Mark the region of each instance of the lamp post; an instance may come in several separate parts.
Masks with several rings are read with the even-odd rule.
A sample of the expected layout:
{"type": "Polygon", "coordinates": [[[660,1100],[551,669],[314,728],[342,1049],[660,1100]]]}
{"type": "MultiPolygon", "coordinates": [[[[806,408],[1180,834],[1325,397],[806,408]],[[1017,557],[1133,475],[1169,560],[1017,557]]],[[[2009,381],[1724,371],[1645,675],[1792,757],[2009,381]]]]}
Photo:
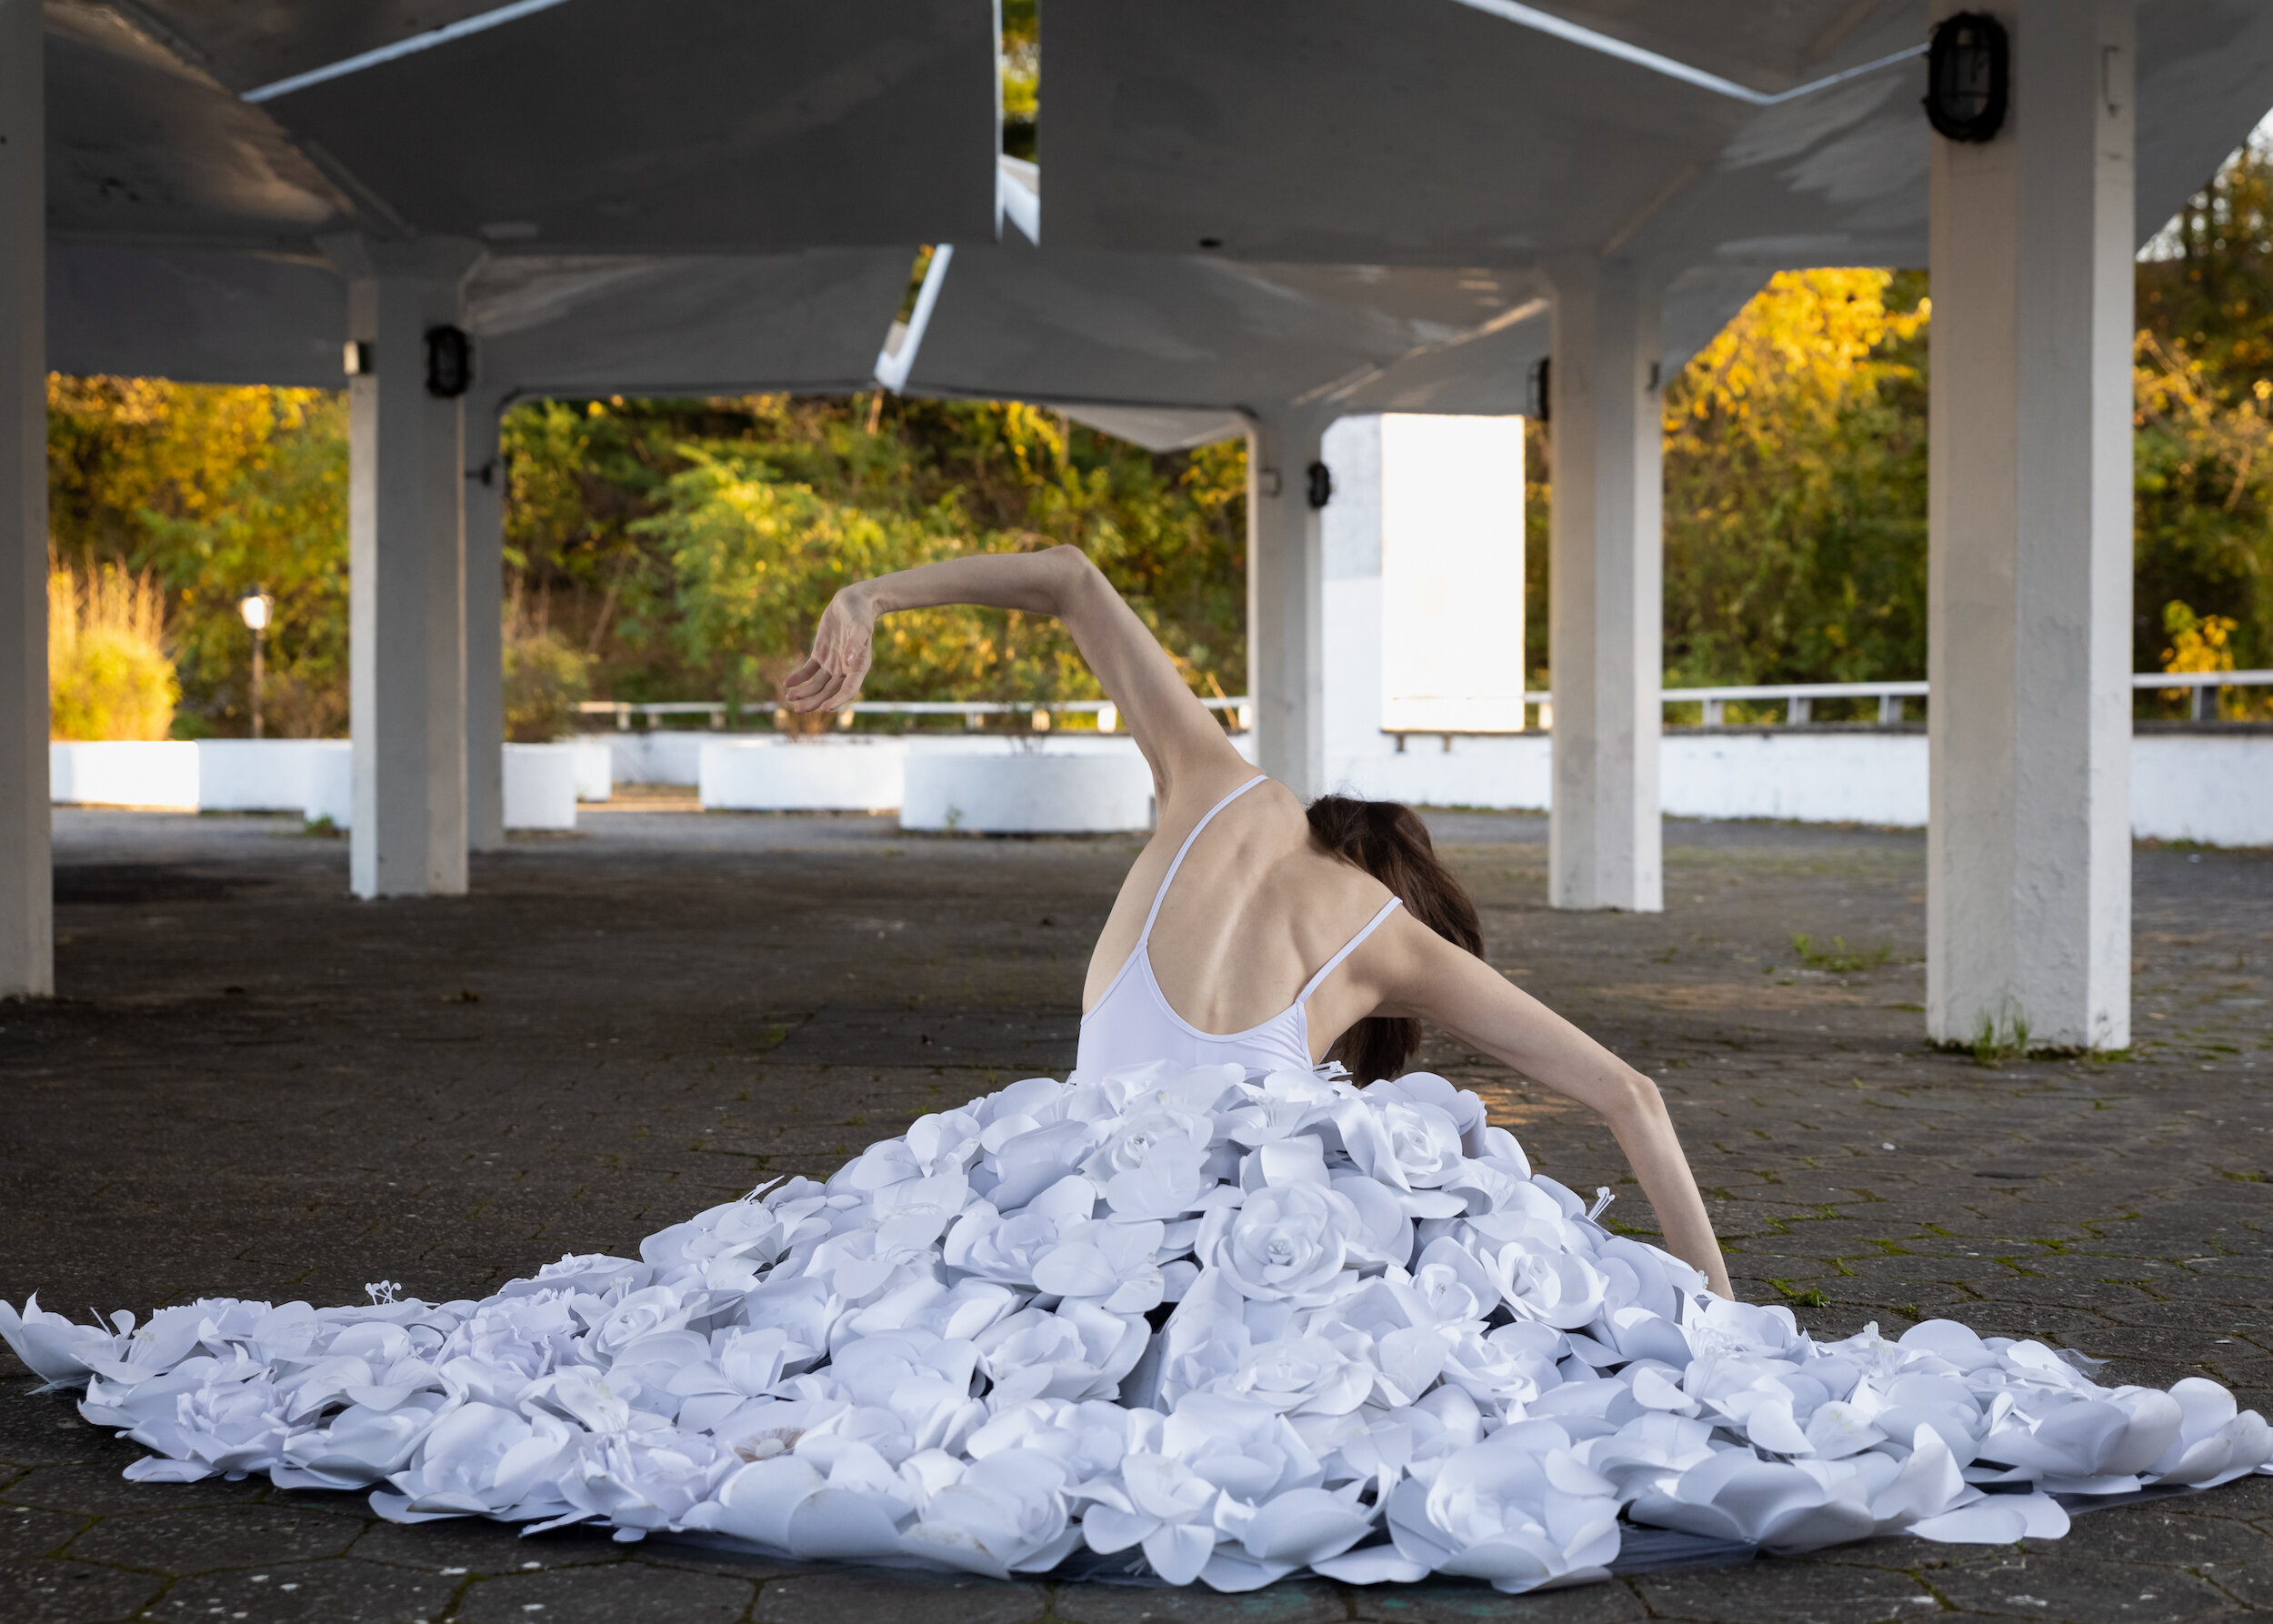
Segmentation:
{"type": "Polygon", "coordinates": [[[274,598],[256,587],[238,602],[239,612],[253,637],[251,691],[251,737],[256,740],[263,737],[262,695],[264,677],[265,635],[272,617],[274,598]]]}

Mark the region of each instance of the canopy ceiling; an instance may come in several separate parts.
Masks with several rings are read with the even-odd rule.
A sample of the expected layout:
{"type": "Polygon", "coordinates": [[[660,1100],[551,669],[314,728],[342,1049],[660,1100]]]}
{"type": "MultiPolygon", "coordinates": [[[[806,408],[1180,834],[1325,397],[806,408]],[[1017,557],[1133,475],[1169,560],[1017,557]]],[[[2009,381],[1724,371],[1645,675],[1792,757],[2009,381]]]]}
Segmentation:
{"type": "Polygon", "coordinates": [[[986,0],[831,0],[821,5],[751,5],[746,0],[576,0],[255,103],[243,95],[494,8],[484,0],[382,0],[352,5],[208,0],[47,3],[50,232],[67,241],[305,250],[327,231],[448,235],[564,251],[681,251],[893,244],[992,236],[995,222],[996,27],[986,0]]]}
{"type": "MultiPolygon", "coordinates": [[[[480,0],[372,0],[351,6],[218,0],[47,1],[55,364],[221,379],[335,383],[342,304],[316,245],[329,232],[474,236],[491,248],[469,294],[490,376],[561,391],[864,387],[919,241],[958,245],[906,377],[911,392],[1043,399],[1108,412],[1161,443],[1179,443],[1234,409],[1517,411],[1546,338],[1544,264],[1566,254],[1640,259],[1667,277],[1666,365],[1706,340],[1775,267],[1925,261],[1928,134],[1920,111],[1925,0],[1438,0],[1049,1],[1046,204],[1022,171],[1014,218],[1040,221],[1041,249],[999,229],[995,20],[986,0],[844,0],[795,8],[728,0],[529,0],[508,15],[480,0]],[[485,20],[487,27],[295,88],[294,78],[485,20]]],[[[2273,6],[2258,0],[2139,0],[2138,203],[2141,237],[2164,220],[2273,104],[2273,6]]]]}
{"type": "MultiPolygon", "coordinates": [[[[1494,0],[1434,0],[1387,7],[1370,0],[1256,0],[1230,8],[1205,0],[1052,0],[1047,14],[1046,234],[1052,247],[1179,254],[1204,250],[1254,260],[1516,266],[1566,254],[1608,255],[1688,266],[1923,265],[1926,256],[1928,127],[1920,112],[1924,64],[1917,55],[1766,107],[1496,15],[1494,0]]],[[[2141,239],[2163,222],[2273,105],[2273,8],[2258,0],[2141,0],[2138,13],[2138,194],[2141,239]]],[[[1928,31],[1924,0],[1562,0],[1539,9],[1760,95],[1782,92],[1918,48],[1928,31]]]]}

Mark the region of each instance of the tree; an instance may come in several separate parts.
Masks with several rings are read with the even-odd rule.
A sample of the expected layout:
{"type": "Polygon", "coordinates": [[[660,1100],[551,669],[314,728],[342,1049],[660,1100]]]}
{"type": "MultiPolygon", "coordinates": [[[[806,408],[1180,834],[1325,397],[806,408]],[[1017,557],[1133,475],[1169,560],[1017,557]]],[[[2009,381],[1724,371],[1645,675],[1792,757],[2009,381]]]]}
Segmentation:
{"type": "Polygon", "coordinates": [[[1925,330],[1928,311],[1920,277],[1867,269],[1781,273],[1687,366],[1665,394],[1666,680],[1669,684],[1860,680],[1918,677],[1925,673],[1925,330]]]}
{"type": "Polygon", "coordinates": [[[277,734],[314,736],[344,732],[346,720],[346,458],[345,396],[326,390],[194,386],[151,379],[55,376],[48,382],[51,536],[59,561],[88,574],[105,561],[150,575],[166,592],[168,634],[182,688],[173,729],[177,736],[248,732],[250,641],[235,605],[257,586],[277,600],[267,647],[265,717],[277,734]]]}

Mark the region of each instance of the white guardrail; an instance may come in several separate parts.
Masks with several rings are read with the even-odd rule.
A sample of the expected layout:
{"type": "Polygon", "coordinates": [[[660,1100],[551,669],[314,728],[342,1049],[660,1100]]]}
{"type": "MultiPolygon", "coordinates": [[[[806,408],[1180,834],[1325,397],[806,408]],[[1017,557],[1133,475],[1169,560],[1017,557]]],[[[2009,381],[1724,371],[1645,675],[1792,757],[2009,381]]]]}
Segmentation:
{"type": "MultiPolygon", "coordinates": [[[[1880,727],[1902,723],[1905,700],[1928,697],[1928,683],[1914,681],[1701,687],[1662,690],[1663,704],[1699,704],[1705,727],[1722,726],[1727,702],[1782,704],[1787,726],[1810,724],[1814,702],[1824,699],[1876,699],[1880,727]]],[[[1110,701],[1003,702],[905,702],[861,700],[839,712],[838,727],[850,727],[856,715],[960,715],[969,728],[977,728],[986,716],[1028,714],[1035,731],[1047,731],[1053,714],[1094,714],[1100,732],[1116,731],[1118,713],[1110,701]]],[[[2192,720],[2217,721],[2217,698],[2220,688],[2273,687],[2273,668],[2238,671],[2133,674],[2134,691],[2190,689],[2192,720]]],[[[673,716],[706,716],[713,727],[723,727],[731,707],[724,701],[628,702],[585,701],[578,707],[584,716],[613,717],[618,729],[630,731],[635,717],[654,720],[673,716]]],[[[1231,712],[1237,731],[1252,728],[1251,705],[1245,696],[1202,699],[1212,711],[1231,712]]],[[[1551,727],[1552,691],[1526,692],[1525,705],[1540,707],[1539,727],[1551,727]]],[[[753,705],[745,714],[762,714],[770,707],[753,705]]],[[[1442,729],[1401,729],[1432,735],[1442,729]]]]}

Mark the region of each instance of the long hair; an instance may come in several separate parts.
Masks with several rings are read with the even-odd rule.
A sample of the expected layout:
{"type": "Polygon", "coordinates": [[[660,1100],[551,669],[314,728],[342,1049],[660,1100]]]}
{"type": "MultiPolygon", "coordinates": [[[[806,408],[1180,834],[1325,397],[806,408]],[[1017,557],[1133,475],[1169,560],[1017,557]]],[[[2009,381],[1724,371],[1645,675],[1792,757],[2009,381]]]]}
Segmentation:
{"type": "MultiPolygon", "coordinates": [[[[1415,917],[1451,943],[1481,958],[1483,947],[1477,908],[1464,888],[1437,857],[1426,824],[1411,808],[1400,803],[1328,796],[1314,800],[1306,810],[1310,830],[1324,847],[1383,882],[1415,917]]],[[[1375,1017],[1362,1018],[1336,1040],[1327,1058],[1341,1062],[1360,1084],[1396,1075],[1420,1046],[1420,1022],[1407,1018],[1375,1017]]]]}

